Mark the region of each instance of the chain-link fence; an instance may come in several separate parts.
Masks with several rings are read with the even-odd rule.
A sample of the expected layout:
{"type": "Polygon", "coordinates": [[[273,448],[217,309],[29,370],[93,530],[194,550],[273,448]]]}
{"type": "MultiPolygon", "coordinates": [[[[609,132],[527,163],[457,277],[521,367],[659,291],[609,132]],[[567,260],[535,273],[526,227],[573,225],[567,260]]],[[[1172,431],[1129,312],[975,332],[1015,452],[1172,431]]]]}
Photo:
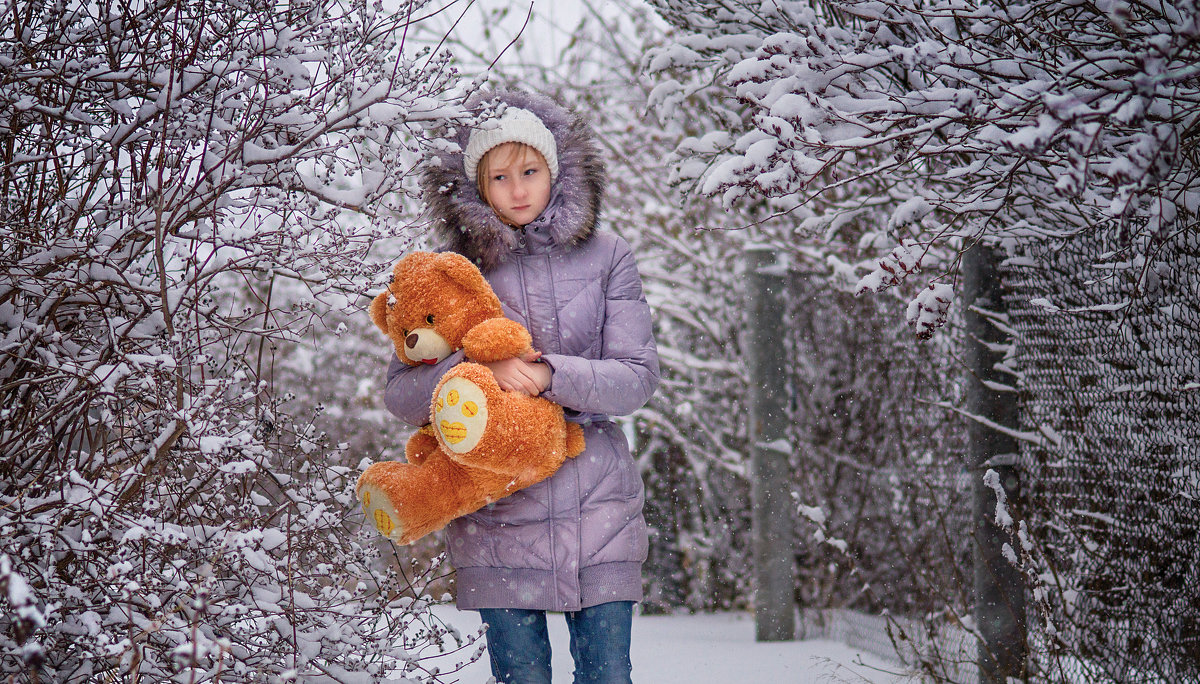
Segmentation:
{"type": "MultiPolygon", "coordinates": [[[[1117,243],[1119,236],[1098,231],[1063,242],[1032,244],[1008,258],[1003,269],[1006,315],[998,317],[1014,336],[1014,351],[1007,359],[1020,391],[1022,497],[1010,510],[1025,520],[1030,536],[1013,540],[1029,582],[1029,682],[1200,682],[1200,407],[1200,231],[1180,234],[1149,247],[1117,243]]],[[[840,319],[853,329],[831,330],[829,321],[797,312],[797,381],[808,388],[837,387],[840,373],[858,390],[863,413],[834,431],[834,449],[799,450],[799,470],[823,475],[799,485],[837,514],[838,502],[858,501],[856,512],[842,507],[840,530],[857,514],[875,534],[912,535],[921,540],[897,539],[890,556],[861,536],[846,565],[833,550],[802,537],[800,547],[802,624],[805,636],[833,638],[872,653],[898,655],[936,681],[975,682],[981,677],[974,662],[979,644],[972,617],[969,507],[972,470],[960,462],[962,425],[935,425],[927,406],[899,401],[914,390],[897,384],[902,378],[952,372],[926,353],[892,349],[873,367],[862,367],[850,339],[886,345],[887,333],[867,323],[876,315],[862,310],[840,319]],[[857,445],[847,441],[854,421],[875,431],[876,438],[857,445]],[[915,459],[908,447],[931,444],[939,443],[934,460],[915,459]],[[918,523],[911,513],[941,518],[935,525],[918,523]],[[862,479],[829,477],[840,468],[862,479]],[[859,453],[857,467],[847,467],[846,455],[859,453]],[[888,409],[905,414],[892,425],[888,409]]],[[[846,410],[833,401],[795,407],[797,422],[810,437],[846,410]]],[[[956,383],[944,379],[923,388],[953,403],[956,383]]],[[[944,352],[955,355],[955,331],[947,332],[944,352]]]]}
{"type": "Polygon", "coordinates": [[[1025,511],[1035,538],[1035,615],[1029,630],[1034,671],[1050,681],[1197,681],[1200,677],[1200,404],[1200,232],[1192,230],[1134,251],[1110,231],[1078,236],[1068,243],[1036,244],[1010,262],[1007,273],[1009,319],[1016,332],[1018,365],[1021,373],[1022,428],[1045,437],[1041,444],[1026,442],[1021,457],[1026,484],[1025,511]]]}

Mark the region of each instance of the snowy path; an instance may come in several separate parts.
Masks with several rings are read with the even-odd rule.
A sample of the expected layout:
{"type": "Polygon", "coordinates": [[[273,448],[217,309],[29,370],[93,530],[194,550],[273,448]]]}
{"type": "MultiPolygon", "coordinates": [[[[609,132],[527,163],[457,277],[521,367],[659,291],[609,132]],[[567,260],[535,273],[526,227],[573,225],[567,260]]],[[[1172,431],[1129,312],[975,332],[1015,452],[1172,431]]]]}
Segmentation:
{"type": "MultiPolygon", "coordinates": [[[[633,627],[633,678],[639,684],[822,684],[842,682],[862,684],[899,684],[913,679],[887,673],[900,669],[895,664],[836,642],[825,640],[766,643],[755,643],[753,616],[748,614],[703,614],[666,616],[635,616],[633,627]]],[[[550,615],[549,624],[553,654],[554,684],[570,684],[572,666],[565,623],[561,616],[550,615]]],[[[460,612],[449,606],[439,606],[433,610],[439,617],[468,634],[478,629],[480,622],[476,612],[460,612]]],[[[467,684],[481,684],[491,677],[486,655],[446,681],[467,684]]]]}

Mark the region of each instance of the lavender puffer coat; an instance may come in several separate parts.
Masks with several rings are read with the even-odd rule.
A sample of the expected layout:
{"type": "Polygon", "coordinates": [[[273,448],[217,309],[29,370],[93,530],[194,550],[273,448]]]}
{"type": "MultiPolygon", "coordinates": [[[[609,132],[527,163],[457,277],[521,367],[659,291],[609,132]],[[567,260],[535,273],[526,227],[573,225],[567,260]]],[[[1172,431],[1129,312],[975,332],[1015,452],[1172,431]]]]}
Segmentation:
{"type": "MultiPolygon", "coordinates": [[[[545,97],[513,93],[500,98],[537,113],[557,137],[560,169],[546,213],[521,231],[499,224],[466,177],[457,154],[427,173],[426,196],[450,247],[477,261],[510,317],[526,326],[553,372],[550,388],[541,395],[565,407],[568,419],[582,424],[587,448],[550,478],[451,523],[446,532],[450,559],[457,571],[457,604],[462,609],[513,608],[571,611],[610,601],[642,599],[641,568],[647,552],[646,526],[642,515],[643,487],[624,435],[609,416],[627,414],[646,404],[658,384],[658,363],[650,313],[629,245],[616,235],[594,230],[602,170],[589,130],[582,122],[545,97]]],[[[463,359],[460,351],[435,366],[410,367],[392,359],[385,398],[389,410],[416,426],[429,420],[429,398],[442,373],[463,359]]]]}

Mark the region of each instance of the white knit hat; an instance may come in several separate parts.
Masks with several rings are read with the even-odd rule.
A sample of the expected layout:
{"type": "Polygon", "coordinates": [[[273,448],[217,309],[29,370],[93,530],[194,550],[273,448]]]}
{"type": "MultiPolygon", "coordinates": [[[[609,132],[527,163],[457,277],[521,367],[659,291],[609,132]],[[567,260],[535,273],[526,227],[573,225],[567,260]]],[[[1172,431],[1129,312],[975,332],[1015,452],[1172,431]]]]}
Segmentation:
{"type": "Polygon", "coordinates": [[[555,180],[558,174],[558,164],[555,140],[552,133],[535,114],[527,110],[509,106],[502,116],[487,123],[481,128],[473,130],[469,138],[464,154],[464,168],[469,179],[475,179],[479,162],[488,151],[504,143],[517,142],[529,145],[541,153],[549,169],[551,182],[555,180]]]}

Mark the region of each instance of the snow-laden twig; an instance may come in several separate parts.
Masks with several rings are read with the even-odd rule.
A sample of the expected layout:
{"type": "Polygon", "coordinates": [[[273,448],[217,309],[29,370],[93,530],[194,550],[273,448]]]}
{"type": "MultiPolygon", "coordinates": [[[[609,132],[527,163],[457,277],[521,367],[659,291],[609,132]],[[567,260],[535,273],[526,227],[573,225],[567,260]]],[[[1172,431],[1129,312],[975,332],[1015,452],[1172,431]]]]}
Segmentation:
{"type": "Polygon", "coordinates": [[[984,416],[972,413],[949,402],[927,402],[931,405],[950,410],[971,420],[1020,441],[1037,446],[1061,446],[1061,438],[1051,430],[1043,430],[1038,432],[1019,430],[1002,425],[984,416]]]}

